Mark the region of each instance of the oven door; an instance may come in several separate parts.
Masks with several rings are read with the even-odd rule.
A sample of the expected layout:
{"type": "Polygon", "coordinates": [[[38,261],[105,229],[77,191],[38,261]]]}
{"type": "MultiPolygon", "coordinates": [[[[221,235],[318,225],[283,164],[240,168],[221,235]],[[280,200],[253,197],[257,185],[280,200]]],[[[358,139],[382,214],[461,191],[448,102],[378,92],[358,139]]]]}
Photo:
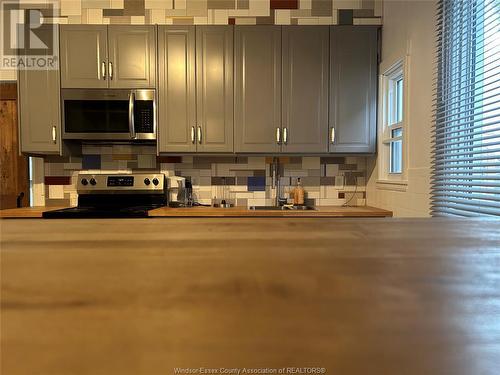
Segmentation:
{"type": "Polygon", "coordinates": [[[62,105],[63,139],[100,140],[156,140],[156,123],[155,90],[139,90],[63,89],[61,93],[62,105]]]}

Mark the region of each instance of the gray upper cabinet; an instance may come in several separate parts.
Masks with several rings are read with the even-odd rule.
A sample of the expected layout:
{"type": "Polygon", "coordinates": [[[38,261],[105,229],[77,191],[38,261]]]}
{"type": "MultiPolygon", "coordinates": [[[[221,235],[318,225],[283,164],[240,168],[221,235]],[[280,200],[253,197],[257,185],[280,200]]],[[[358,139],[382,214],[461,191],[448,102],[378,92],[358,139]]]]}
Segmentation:
{"type": "Polygon", "coordinates": [[[195,74],[195,26],[160,26],[158,30],[159,86],[158,100],[159,106],[159,129],[158,148],[159,152],[196,152],[196,97],[195,74]]]}
{"type": "Polygon", "coordinates": [[[61,41],[60,45],[61,61],[61,72],[62,88],[146,88],[155,87],[156,79],[156,41],[155,26],[141,26],[129,25],[125,26],[85,25],[62,25],[61,30],[61,41]]]}
{"type": "MultiPolygon", "coordinates": [[[[204,152],[221,153],[298,153],[311,154],[340,153],[372,153],[376,152],[378,26],[288,26],[264,25],[240,26],[208,26],[64,25],[60,27],[61,83],[62,88],[153,88],[157,86],[158,124],[158,151],[164,153],[204,152]]],[[[33,78],[33,85],[54,85],[52,73],[33,78]]],[[[34,109],[34,113],[42,113],[41,117],[49,118],[44,113],[53,109],[51,104],[34,109]]],[[[43,138],[47,133],[40,127],[35,127],[32,136],[43,138]]],[[[25,108],[38,107],[26,93],[25,108]]],[[[47,144],[48,152],[58,152],[60,145],[47,144]]],[[[26,138],[22,141],[30,148],[35,142],[26,138]]],[[[37,119],[27,121],[27,126],[31,128],[37,119]]],[[[30,119],[31,114],[24,112],[24,117],[30,119]]]]}
{"type": "Polygon", "coordinates": [[[196,26],[196,54],[197,120],[197,152],[233,152],[233,26],[196,26]]]}
{"type": "Polygon", "coordinates": [[[377,62],[377,27],[351,26],[333,26],[330,30],[330,51],[331,55],[330,74],[330,142],[329,151],[339,153],[372,153],[376,151],[377,62]]]}
{"type": "Polygon", "coordinates": [[[62,149],[61,146],[61,138],[60,103],[59,98],[60,92],[59,71],[55,70],[26,70],[18,72],[19,112],[20,146],[21,152],[31,154],[60,154],[62,149]]]}
{"type": "Polygon", "coordinates": [[[60,33],[61,75],[61,84],[63,88],[107,88],[108,84],[106,72],[107,68],[107,26],[83,25],[62,25],[60,33]]]}
{"type": "Polygon", "coordinates": [[[272,153],[279,152],[281,148],[280,141],[277,137],[281,131],[281,26],[264,26],[258,25],[256,26],[235,26],[235,33],[235,152],[251,152],[272,153]]]}
{"type": "Polygon", "coordinates": [[[108,70],[109,82],[109,88],[155,88],[156,74],[156,41],[155,26],[109,26],[108,32],[109,48],[108,70]]]}
{"type": "Polygon", "coordinates": [[[282,30],[283,51],[282,64],[283,74],[282,129],[283,152],[328,153],[328,86],[329,64],[329,26],[284,26],[282,30]]]}

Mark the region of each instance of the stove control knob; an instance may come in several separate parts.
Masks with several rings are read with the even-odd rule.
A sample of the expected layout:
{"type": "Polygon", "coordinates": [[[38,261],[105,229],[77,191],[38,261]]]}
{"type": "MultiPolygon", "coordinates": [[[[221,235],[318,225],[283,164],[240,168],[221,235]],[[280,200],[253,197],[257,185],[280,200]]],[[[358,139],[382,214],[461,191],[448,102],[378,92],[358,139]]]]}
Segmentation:
{"type": "Polygon", "coordinates": [[[159,184],[159,180],[156,178],[155,177],[152,181],[155,186],[157,186],[159,184]]]}
{"type": "Polygon", "coordinates": [[[90,184],[94,186],[96,185],[96,180],[93,178],[90,179],[90,184]]]}
{"type": "Polygon", "coordinates": [[[88,183],[87,179],[83,178],[81,181],[81,184],[85,186],[89,184],[88,183]]]}
{"type": "Polygon", "coordinates": [[[145,178],[144,181],[145,185],[149,186],[151,182],[149,178],[145,178]]]}

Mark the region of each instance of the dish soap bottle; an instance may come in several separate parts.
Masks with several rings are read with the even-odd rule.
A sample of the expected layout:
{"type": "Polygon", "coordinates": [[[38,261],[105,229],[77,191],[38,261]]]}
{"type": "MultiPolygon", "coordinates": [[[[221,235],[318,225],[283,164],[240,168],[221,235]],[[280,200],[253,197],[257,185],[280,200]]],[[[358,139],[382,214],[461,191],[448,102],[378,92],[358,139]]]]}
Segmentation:
{"type": "Polygon", "coordinates": [[[305,192],[303,187],[302,186],[301,180],[302,179],[298,178],[296,187],[293,189],[294,205],[304,205],[304,200],[305,192]]]}

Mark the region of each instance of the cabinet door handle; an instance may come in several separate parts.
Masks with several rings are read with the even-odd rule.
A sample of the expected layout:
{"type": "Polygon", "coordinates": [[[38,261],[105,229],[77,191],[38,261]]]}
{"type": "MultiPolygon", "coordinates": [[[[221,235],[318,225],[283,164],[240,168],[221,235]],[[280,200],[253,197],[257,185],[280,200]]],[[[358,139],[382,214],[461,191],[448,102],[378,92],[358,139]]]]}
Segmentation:
{"type": "Polygon", "coordinates": [[[195,128],[193,125],[191,128],[191,140],[192,144],[195,144],[195,128]]]}
{"type": "Polygon", "coordinates": [[[104,60],[102,63],[102,79],[105,80],[106,80],[106,63],[104,60]]]}
{"type": "Polygon", "coordinates": [[[285,127],[283,129],[283,143],[286,145],[288,141],[288,129],[289,128],[285,127]]]}
{"type": "Polygon", "coordinates": [[[109,76],[110,80],[113,80],[113,63],[111,62],[109,62],[109,76]]]}
{"type": "Polygon", "coordinates": [[[57,130],[56,126],[52,126],[52,139],[53,143],[57,143],[57,130]]]}
{"type": "Polygon", "coordinates": [[[332,144],[335,142],[335,129],[336,128],[332,127],[330,133],[330,140],[332,144]]]}
{"type": "Polygon", "coordinates": [[[277,144],[281,144],[281,131],[280,127],[277,127],[276,130],[276,142],[277,144]]]}
{"type": "Polygon", "coordinates": [[[198,139],[198,143],[201,144],[202,142],[202,130],[201,126],[198,126],[198,131],[197,135],[198,139]]]}

